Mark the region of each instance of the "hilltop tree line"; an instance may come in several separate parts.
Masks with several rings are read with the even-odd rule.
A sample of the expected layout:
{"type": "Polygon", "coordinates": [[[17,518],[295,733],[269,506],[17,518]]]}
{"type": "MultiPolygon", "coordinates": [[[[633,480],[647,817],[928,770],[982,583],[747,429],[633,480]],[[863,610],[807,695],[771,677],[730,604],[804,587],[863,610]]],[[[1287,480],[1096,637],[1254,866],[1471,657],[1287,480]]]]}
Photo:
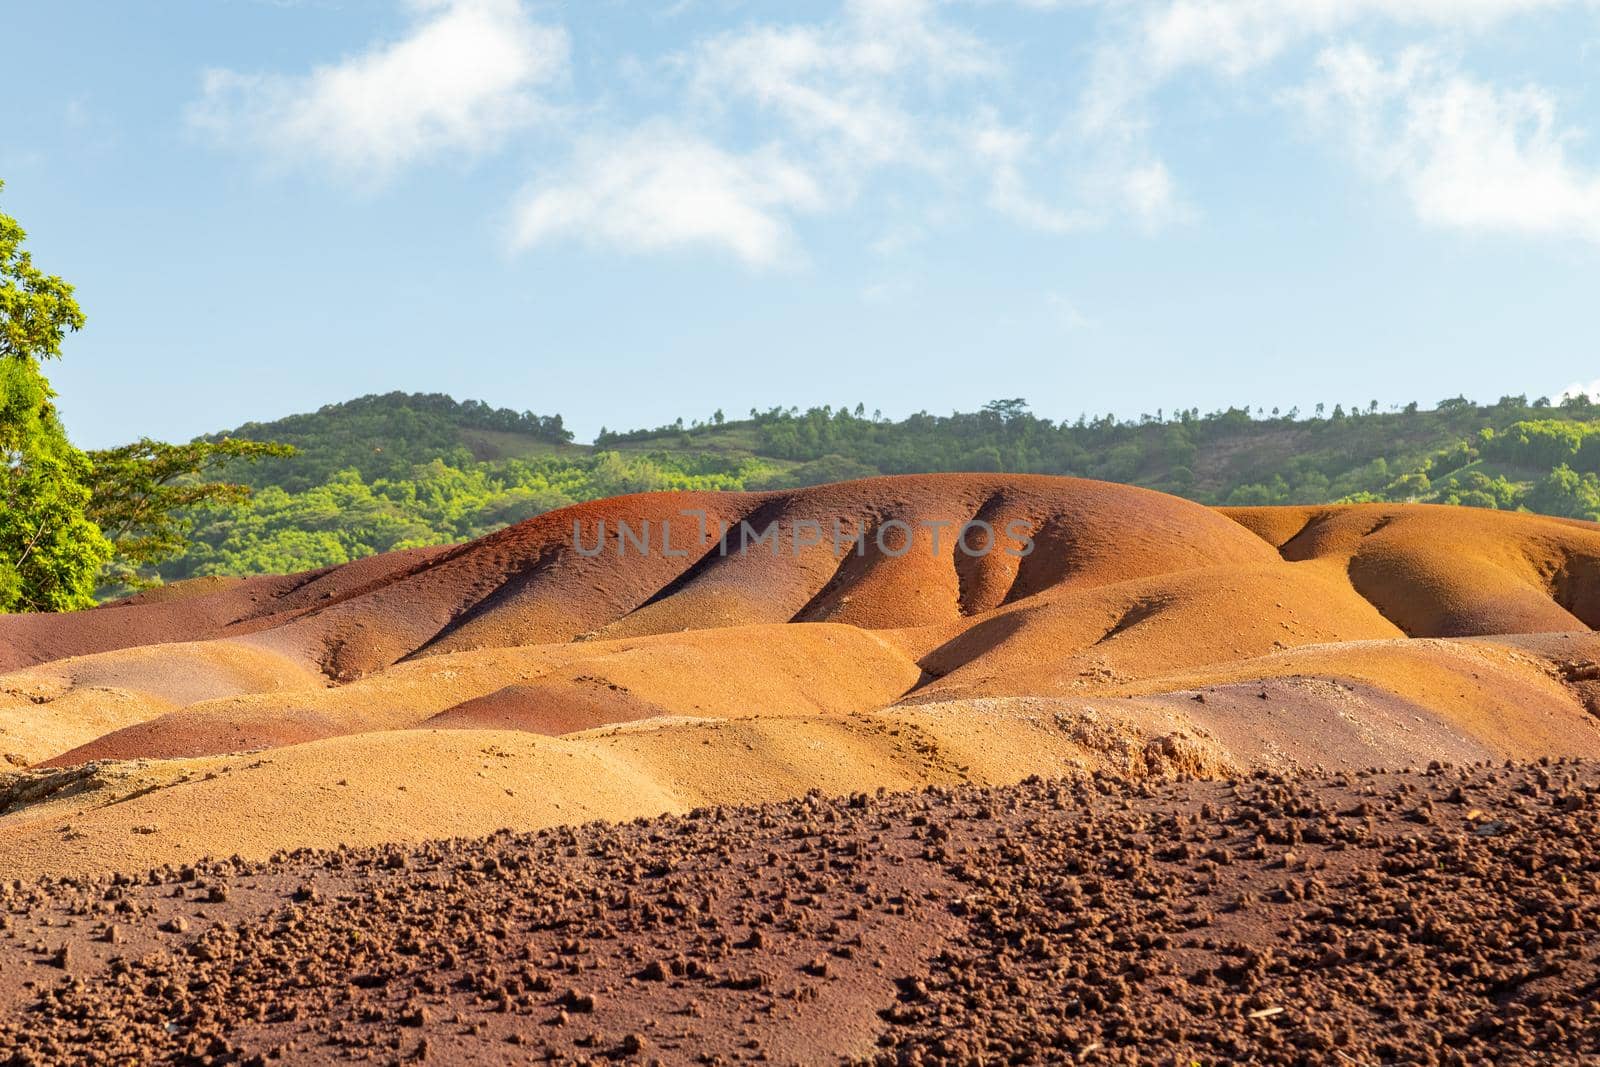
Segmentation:
{"type": "Polygon", "coordinates": [[[248,423],[226,433],[204,438],[210,442],[245,439],[278,443],[295,449],[293,457],[267,457],[236,472],[242,481],[255,487],[276,486],[296,493],[322,484],[342,470],[357,469],[367,478],[404,479],[414,464],[439,459],[470,465],[478,456],[465,440],[474,436],[491,443],[498,434],[529,442],[561,446],[574,440],[560,416],[493,407],[477,400],[457,401],[445,394],[409,394],[394,392],[324,406],[316,412],[294,415],[269,423],[248,423]]]}
{"type": "Polygon", "coordinates": [[[1584,395],[1555,401],[1507,395],[1492,405],[1477,405],[1461,397],[1444,398],[1429,410],[1414,402],[1385,412],[1374,401],[1350,407],[1317,405],[1312,414],[1232,407],[1205,413],[1190,407],[1121,419],[1108,415],[1056,422],[1034,415],[1023,398],[993,401],[976,412],[938,416],[923,411],[898,421],[865,414],[863,405],[753,411],[745,422],[708,421],[601,437],[606,446],[705,448],[729,433],[744,433],[754,454],[791,464],[774,484],[797,485],[857,476],[958,470],[1075,475],[1141,485],[1218,505],[1284,504],[1387,500],[1527,508],[1583,518],[1595,514],[1588,478],[1600,474],[1600,410],[1584,395]]]}

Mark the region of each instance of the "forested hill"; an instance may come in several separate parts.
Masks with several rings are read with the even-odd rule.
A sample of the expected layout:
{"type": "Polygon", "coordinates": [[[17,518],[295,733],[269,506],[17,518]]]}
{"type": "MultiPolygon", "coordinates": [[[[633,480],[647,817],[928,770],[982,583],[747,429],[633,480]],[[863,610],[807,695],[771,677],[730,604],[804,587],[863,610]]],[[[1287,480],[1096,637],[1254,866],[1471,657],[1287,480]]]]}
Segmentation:
{"type": "Polygon", "coordinates": [[[1486,406],[1459,398],[1383,412],[1374,405],[1282,412],[1254,409],[1154,411],[1134,420],[1086,416],[1058,422],[1032,412],[1022,400],[995,401],[974,412],[889,419],[854,408],[772,409],[733,420],[722,415],[629,432],[602,431],[593,445],[574,444],[559,415],[536,415],[443,396],[395,394],[369,397],[216,435],[293,443],[300,453],[231,472],[257,489],[253,499],[195,514],[195,546],[160,568],[162,578],[306,569],[389,549],[468,538],[555,507],[617,493],[658,489],[752,489],[794,486],[879,474],[964,470],[1067,474],[1138,484],[1212,504],[1310,503],[1361,500],[1410,500],[1529,510],[1600,519],[1600,408],[1581,397],[1557,403],[1511,396],[1486,406]]]}
{"type": "Polygon", "coordinates": [[[354,468],[365,478],[406,477],[414,465],[438,459],[457,465],[549,452],[573,441],[560,415],[546,416],[494,407],[476,400],[459,402],[444,394],[393,393],[368,396],[268,422],[252,422],[206,439],[234,438],[290,444],[299,451],[293,458],[267,460],[232,471],[233,478],[254,486],[276,486],[296,492],[321,484],[338,471],[354,468]]]}

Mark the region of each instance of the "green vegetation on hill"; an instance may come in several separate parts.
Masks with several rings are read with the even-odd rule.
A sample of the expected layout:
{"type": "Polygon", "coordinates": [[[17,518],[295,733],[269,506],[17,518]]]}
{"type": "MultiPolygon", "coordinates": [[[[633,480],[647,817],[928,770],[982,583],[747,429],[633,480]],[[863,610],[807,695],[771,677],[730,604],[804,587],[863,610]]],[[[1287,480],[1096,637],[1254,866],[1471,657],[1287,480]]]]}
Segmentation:
{"type": "Polygon", "coordinates": [[[738,489],[752,482],[763,469],[759,461],[697,461],[692,457],[637,457],[608,452],[566,460],[555,458],[455,464],[440,458],[413,466],[406,477],[365,479],[355,468],[337,472],[321,485],[294,493],[276,486],[259,489],[246,500],[196,511],[189,550],[158,568],[165,580],[216,574],[282,573],[337,564],[377,552],[470,539],[543,512],[585,500],[632,492],[674,489],[717,490],[738,489]]]}
{"type": "Polygon", "coordinates": [[[773,489],[875,475],[956,470],[1066,474],[1138,484],[1211,504],[1276,504],[1351,501],[1414,501],[1526,510],[1600,520],[1600,410],[1581,396],[1555,405],[1514,396],[1483,406],[1455,397],[1429,409],[1321,408],[1308,415],[1236,408],[1205,414],[1190,408],[1122,420],[1107,416],[1058,423],[1033,415],[1022,400],[996,401],[976,412],[937,416],[922,412],[894,422],[856,408],[774,409],[734,421],[723,416],[626,433],[602,432],[593,447],[573,444],[559,417],[518,413],[442,396],[371,396],[276,422],[248,424],[210,441],[276,441],[296,446],[294,456],[266,458],[232,476],[256,489],[254,495],[193,510],[190,549],[158,567],[161,578],[290,571],[335,564],[379,551],[463,540],[560,506],[620,493],[667,489],[773,489]]]}
{"type": "Polygon", "coordinates": [[[406,479],[414,466],[440,459],[462,468],[484,461],[558,454],[574,437],[560,417],[494,408],[475,400],[459,402],[444,394],[393,393],[367,396],[266,423],[252,422],[206,440],[241,439],[290,445],[297,451],[293,458],[265,459],[237,472],[240,482],[258,488],[272,486],[298,493],[322,485],[342,471],[355,470],[365,479],[406,479]]]}

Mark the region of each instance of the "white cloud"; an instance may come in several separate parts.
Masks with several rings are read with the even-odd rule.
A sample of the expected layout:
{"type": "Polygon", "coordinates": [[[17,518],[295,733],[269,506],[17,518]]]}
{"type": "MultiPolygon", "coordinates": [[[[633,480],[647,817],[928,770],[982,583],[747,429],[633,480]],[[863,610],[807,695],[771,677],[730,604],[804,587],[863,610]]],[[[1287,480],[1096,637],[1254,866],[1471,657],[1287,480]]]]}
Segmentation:
{"type": "Polygon", "coordinates": [[[1185,66],[1206,66],[1237,75],[1277,58],[1286,49],[1305,40],[1342,31],[1364,20],[1381,21],[1411,27],[1481,31],[1505,18],[1566,5],[1571,0],[1175,0],[1151,8],[1139,22],[1140,56],[1156,72],[1169,72],[1185,66]]]}
{"type": "Polygon", "coordinates": [[[190,122],[225,141],[257,148],[281,164],[324,164],[347,176],[380,180],[403,165],[448,152],[476,153],[495,146],[506,133],[538,118],[545,108],[534,91],[560,77],[567,70],[568,40],[564,30],[535,23],[520,0],[409,0],[415,22],[406,36],[302,75],[246,74],[214,69],[205,73],[202,97],[190,108],[190,122]]]}
{"type": "Polygon", "coordinates": [[[795,253],[790,216],[822,207],[822,196],[812,176],[770,147],[741,155],[724,151],[694,134],[659,124],[613,140],[591,139],[580,145],[570,171],[553,181],[541,181],[525,191],[515,209],[514,245],[525,248],[560,238],[599,240],[628,251],[655,251],[690,246],[721,247],[753,267],[772,267],[793,261],[795,253]]]}
{"type": "Polygon", "coordinates": [[[1425,49],[1409,48],[1390,66],[1358,46],[1326,50],[1319,59],[1320,76],[1297,96],[1315,120],[1345,137],[1361,164],[1379,178],[1395,181],[1405,189],[1420,220],[1441,227],[1535,235],[1572,235],[1600,243],[1600,170],[1577,163],[1568,154],[1579,137],[1558,124],[1555,99],[1540,87],[1499,88],[1466,75],[1425,49]]]}
{"type": "Polygon", "coordinates": [[[1592,401],[1600,402],[1600,378],[1586,384],[1579,382],[1575,382],[1562,391],[1554,398],[1558,403],[1571,397],[1582,396],[1592,401]]]}
{"type": "Polygon", "coordinates": [[[1120,180],[1123,195],[1132,213],[1149,227],[1160,227],[1183,216],[1185,211],[1178,198],[1175,183],[1163,162],[1153,161],[1131,168],[1120,180]]]}
{"type": "MultiPolygon", "coordinates": [[[[824,16],[761,19],[772,7],[746,6],[752,22],[699,37],[667,58],[626,55],[621,62],[651,79],[646,100],[627,98],[641,77],[586,110],[558,111],[547,96],[568,71],[567,32],[532,15],[534,0],[402,0],[411,22],[398,38],[305,73],[209,72],[190,120],[227,142],[257,150],[279,164],[321,166],[358,181],[380,181],[410,163],[489,150],[543,117],[567,140],[567,149],[540,164],[514,206],[514,245],[525,248],[572,236],[635,251],[714,246],[760,268],[801,259],[795,222],[806,213],[866,211],[885,257],[975,206],[1037,233],[1067,235],[1123,220],[1151,232],[1196,215],[1171,166],[1160,156],[1153,108],[1157,93],[1187,70],[1227,78],[1240,98],[1277,99],[1265,77],[1248,77],[1274,63],[1305,63],[1334,35],[1398,27],[1432,38],[1481,32],[1517,16],[1585,0],[837,0],[824,16]],[[991,42],[960,14],[976,5],[1002,2],[1098,20],[1088,65],[1060,68],[1081,79],[1082,95],[1067,103],[1011,65],[1021,42],[991,42]]],[[[1597,239],[1596,173],[1573,160],[1575,136],[1557,123],[1554,99],[1539,89],[1502,90],[1414,57],[1390,69],[1357,50],[1325,50],[1316,87],[1299,99],[1347,140],[1366,167],[1405,189],[1429,223],[1535,233],[1578,231],[1597,239]]]]}
{"type": "Polygon", "coordinates": [[[1040,135],[1037,114],[1002,115],[985,97],[1027,107],[1035,103],[1014,84],[1002,52],[941,16],[941,6],[929,0],[845,0],[835,19],[795,24],[760,24],[708,38],[682,58],[694,99],[717,118],[748,107],[763,130],[779,139],[790,158],[803,158],[835,206],[851,203],[858,191],[890,171],[930,180],[929,199],[964,204],[973,200],[973,187],[991,209],[1022,227],[1063,235],[1104,224],[1111,215],[1126,214],[1150,230],[1183,216],[1171,179],[1157,161],[1126,156],[1085,158],[1079,144],[1040,135]]]}
{"type": "MultiPolygon", "coordinates": [[[[539,176],[516,202],[513,246],[524,249],[567,237],[599,242],[635,253],[695,246],[720,248],[758,269],[792,264],[803,258],[792,229],[802,214],[847,209],[884,174],[914,175],[919,194],[903,195],[910,183],[897,180],[877,223],[893,236],[917,233],[952,202],[967,203],[973,183],[988,190],[990,206],[1025,226],[1063,233],[1094,221],[1087,212],[1057,206],[1030,193],[1023,173],[1040,153],[1031,135],[998,122],[962,91],[1004,79],[1005,69],[976,37],[943,21],[933,0],[845,0],[832,19],[782,24],[758,23],[701,40],[660,68],[672,106],[666,115],[610,135],[581,135],[560,174],[539,176]],[[746,141],[758,129],[763,143],[754,149],[730,147],[746,141]]],[[[894,254],[896,242],[887,237],[874,246],[884,255],[894,254]]],[[[1154,195],[1147,189],[1137,198],[1143,218],[1154,195]]],[[[868,287],[863,299],[884,300],[889,291],[868,287]]]]}
{"type": "Polygon", "coordinates": [[[1095,142],[1069,143],[1067,151],[1043,151],[1029,130],[1005,125],[989,115],[970,132],[970,154],[988,173],[990,207],[1027,227],[1046,233],[1069,234],[1105,225],[1109,216],[1123,215],[1150,233],[1190,219],[1193,213],[1178,191],[1175,182],[1163,162],[1123,150],[1122,146],[1095,142]],[[1062,193],[1052,200],[1033,193],[1023,168],[1044,159],[1062,193]]]}
{"type": "Polygon", "coordinates": [[[1237,80],[1283,57],[1293,48],[1365,26],[1392,26],[1435,33],[1481,33],[1512,17],[1568,6],[1581,0],[1163,0],[1145,3],[1103,2],[1115,29],[1094,51],[1085,88],[1070,128],[1077,136],[1102,145],[1107,157],[1125,160],[1120,169],[1145,176],[1142,185],[1152,203],[1182,204],[1173,178],[1148,146],[1153,123],[1147,99],[1185,70],[1202,70],[1237,80]]]}
{"type": "Polygon", "coordinates": [[[822,23],[756,26],[712,37],[695,48],[690,58],[693,90],[705,101],[743,101],[787,123],[791,135],[832,146],[840,158],[867,167],[892,163],[931,164],[927,142],[933,118],[917,99],[920,91],[952,81],[993,75],[999,69],[978,39],[937,19],[930,0],[847,0],[838,18],[822,23]]]}
{"type": "Polygon", "coordinates": [[[976,158],[985,164],[989,173],[989,203],[994,210],[1030,227],[1051,233],[1069,233],[1092,226],[1098,219],[1086,210],[1062,208],[1036,198],[1029,190],[1021,172],[1022,161],[1033,151],[1032,136],[1025,131],[991,122],[980,126],[972,133],[972,150],[976,158]]]}

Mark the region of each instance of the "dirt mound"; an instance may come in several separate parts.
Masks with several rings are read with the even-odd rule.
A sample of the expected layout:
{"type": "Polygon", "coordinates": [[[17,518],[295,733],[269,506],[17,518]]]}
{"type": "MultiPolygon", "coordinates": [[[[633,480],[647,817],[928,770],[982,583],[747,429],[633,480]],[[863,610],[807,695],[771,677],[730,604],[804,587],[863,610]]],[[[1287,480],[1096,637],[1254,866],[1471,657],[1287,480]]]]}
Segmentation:
{"type": "Polygon", "coordinates": [[[404,551],[295,577],[188,583],[78,615],[0,620],[0,769],[138,765],[148,790],[125,796],[119,778],[0,814],[0,863],[39,873],[65,873],[305,845],[365,844],[549,825],[587,816],[632,817],[829,790],[1004,782],[1086,768],[1150,775],[1600,755],[1600,559],[1600,527],[1533,516],[1401,505],[1215,510],[1149,491],[1076,479],[972,474],[882,478],[775,493],[640,494],[555,511],[462,546],[404,551]]]}
{"type": "Polygon", "coordinates": [[[534,683],[507,686],[492,693],[463,702],[424,721],[422,728],[518,730],[554,736],[576,732],[599,726],[632,722],[670,713],[660,706],[642,699],[614,683],[599,683],[589,689],[534,683]]]}
{"type": "Polygon", "coordinates": [[[0,755],[11,756],[14,764],[33,764],[196,704],[244,695],[294,691],[323,684],[321,677],[304,665],[272,652],[240,642],[216,641],[132,647],[50,662],[0,677],[0,755]]]}
{"type": "Polygon", "coordinates": [[[1600,855],[1600,771],[1594,763],[1557,763],[1301,780],[1263,774],[1231,782],[1156,783],[1087,775],[998,789],[961,789],[703,810],[658,820],[400,848],[296,854],[266,864],[212,863],[127,877],[0,889],[0,974],[24,978],[0,986],[0,1057],[17,1063],[438,1061],[819,1062],[1404,1062],[1433,1064],[1591,1062],[1600,1050],[1600,855]]]}
{"type": "Polygon", "coordinates": [[[944,633],[952,635],[921,657],[918,663],[935,679],[919,689],[916,699],[948,699],[955,696],[1030,695],[1104,686],[1108,682],[1164,675],[1183,668],[1246,660],[1291,647],[1395,638],[1402,634],[1344,582],[1322,569],[1291,568],[1276,564],[1205,568],[1085,588],[1052,589],[944,633]]]}
{"type": "Polygon", "coordinates": [[[286,576],[266,576],[233,581],[181,582],[170,590],[158,590],[84,612],[61,615],[0,615],[0,672],[45,662],[135,646],[195,641],[271,628],[288,620],[389,581],[395,581],[449,550],[440,548],[424,548],[381,554],[335,568],[286,576]]]}
{"type": "Polygon", "coordinates": [[[463,546],[392,553],[314,574],[237,583],[189,596],[137,599],[71,618],[0,618],[1,670],[128,645],[262,633],[259,639],[296,658],[310,658],[334,678],[350,679],[419,653],[559,642],[611,627],[615,636],[761,622],[832,621],[880,629],[956,620],[1055,586],[1084,586],[1211,565],[1242,564],[1276,558],[1260,540],[1206,508],[1145,490],[1074,479],[1021,476],[931,475],[867,480],[779,493],[662,493],[620,497],[551,512],[463,546]],[[960,531],[976,519],[995,532],[995,551],[981,552],[985,527],[973,527],[961,549],[960,531]],[[1024,545],[1007,530],[1030,531],[1036,549],[1025,556],[1006,553],[1024,545]],[[845,545],[859,534],[860,552],[845,545]]]}
{"type": "Polygon", "coordinates": [[[278,686],[267,691],[208,700],[158,714],[50,759],[52,766],[87,760],[209,755],[273,747],[310,739],[426,725],[465,725],[464,720],[429,724],[430,718],[512,687],[531,685],[597,711],[608,702],[624,714],[588,724],[629,721],[642,706],[654,706],[661,713],[701,717],[838,713],[888,705],[918,682],[923,673],[902,650],[877,635],[850,626],[814,625],[802,627],[756,626],[666,634],[639,641],[592,641],[436,655],[415,659],[338,688],[278,686]]]}
{"type": "Polygon", "coordinates": [[[1372,505],[1338,507],[1229,509],[1224,512],[1277,547],[1285,561],[1332,563],[1345,571],[1355,589],[1409,636],[1460,636],[1581,630],[1600,622],[1600,529],[1593,524],[1537,516],[1437,505],[1372,505]]]}
{"type": "MultiPolygon", "coordinates": [[[[553,737],[521,729],[376,729],[248,754],[96,763],[93,781],[67,796],[44,795],[0,814],[0,868],[16,875],[74,875],[195,862],[206,856],[235,855],[261,860],[280,850],[478,835],[503,827],[538,828],[601,818],[625,820],[710,805],[760,803],[820,789],[834,795],[874,789],[1012,783],[1032,775],[1054,776],[1085,770],[1154,777],[1180,775],[1224,776],[1259,767],[1278,771],[1347,770],[1563,751],[1600,759],[1600,735],[1581,706],[1551,703],[1530,709],[1529,725],[1509,730],[1496,720],[1454,720],[1350,679],[1296,676],[1255,689],[1221,686],[1136,697],[1003,697],[896,706],[870,713],[757,714],[733,718],[659,716],[553,737]]],[[[36,778],[70,772],[77,763],[56,770],[36,769],[17,773],[18,791],[29,793],[36,778]]]]}

